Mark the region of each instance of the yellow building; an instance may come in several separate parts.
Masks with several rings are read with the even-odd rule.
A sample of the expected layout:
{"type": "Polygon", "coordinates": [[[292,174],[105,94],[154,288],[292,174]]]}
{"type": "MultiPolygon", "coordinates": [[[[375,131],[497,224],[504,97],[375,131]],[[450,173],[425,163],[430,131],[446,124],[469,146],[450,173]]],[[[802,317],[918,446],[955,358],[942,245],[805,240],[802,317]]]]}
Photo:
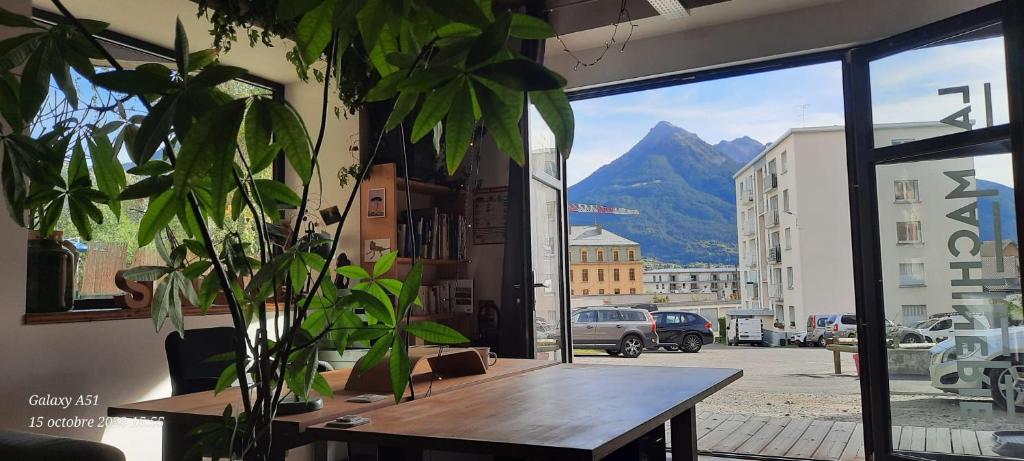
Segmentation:
{"type": "Polygon", "coordinates": [[[643,293],[643,271],[639,244],[602,228],[599,224],[591,226],[571,226],[569,238],[570,270],[570,295],[639,294],[643,293]]]}

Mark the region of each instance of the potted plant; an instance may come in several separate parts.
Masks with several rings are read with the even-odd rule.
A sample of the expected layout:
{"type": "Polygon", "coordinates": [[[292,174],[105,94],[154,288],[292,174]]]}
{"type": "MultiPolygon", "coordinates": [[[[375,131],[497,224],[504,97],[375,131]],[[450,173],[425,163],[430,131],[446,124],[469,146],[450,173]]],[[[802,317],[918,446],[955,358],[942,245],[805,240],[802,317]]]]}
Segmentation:
{"type": "MultiPolygon", "coordinates": [[[[37,211],[45,231],[53,215],[66,209],[82,235],[103,218],[98,204],[113,209],[129,199],[146,201],[136,238],[143,247],[174,225],[182,239],[167,246],[167,265],[133,269],[125,276],[155,283],[153,318],[158,331],[166,319],[184,334],[181,298],[206,307],[223,295],[234,327],[236,351],[209,359],[225,362],[217,392],[238,381],[243,408],[226,407],[223,421],[196,427],[197,449],[250,459],[266,459],[271,451],[270,424],[288,393],[304,401],[332,392],[316,368],[317,344],[327,337],[340,352],[355,340],[373,342],[355,372],[365,371],[387,358],[396,402],[403,397],[409,382],[409,336],[444,345],[467,341],[458,331],[434,322],[410,322],[408,314],[417,297],[423,267],[415,263],[404,280],[385,279],[395,254],[380,257],[371,272],[354,265],[335,268],[318,248],[326,245],[334,256],[343,230],[339,223],[330,238],[298,239],[300,220],[295,222],[282,247],[272,245],[268,224],[276,221],[279,203],[294,205],[304,217],[311,179],[318,166],[333,91],[350,113],[368,101],[394,101],[386,130],[412,119],[411,142],[431,135],[449,173],[455,173],[474,137],[485,130],[503,152],[522,164],[524,151],[519,125],[527,94],[553,132],[560,151],[567,155],[572,142],[573,123],[562,77],[508,48],[508,38],[543,39],[555,35],[545,20],[507,11],[495,13],[487,0],[338,0],[218,2],[198,1],[200,12],[212,19],[215,42],[223,51],[241,27],[253,43],[279,36],[295,41],[288,58],[302,76],[312,75],[324,85],[319,132],[311,138],[304,121],[289,103],[258,95],[231,97],[217,86],[246,74],[246,69],[220,64],[217,50],[193,50],[179,21],[175,36],[175,68],[152,62],[127,70],[93,38],[106,24],[74,17],[58,0],[53,1],[68,23],[48,28],[0,9],[0,26],[23,27],[26,33],[0,42],[0,113],[7,125],[0,137],[4,154],[0,180],[13,220],[26,226],[26,212],[37,211]],[[51,76],[69,104],[78,100],[69,69],[116,96],[116,103],[92,109],[112,118],[113,124],[82,123],[59,111],[44,133],[24,132],[25,120],[37,120],[51,76]],[[299,194],[281,182],[255,177],[282,154],[303,184],[299,194]],[[248,245],[234,233],[222,231],[228,211],[251,217],[257,243],[248,245]],[[128,171],[129,181],[104,169],[115,156],[123,144],[136,166],[128,171]],[[331,281],[336,272],[354,280],[353,288],[339,291],[331,281]],[[145,114],[128,117],[117,109],[130,101],[144,108],[145,114]],[[112,71],[92,68],[100,60],[112,71]],[[11,71],[22,65],[20,80],[11,71]],[[197,291],[192,282],[202,275],[197,291]],[[90,164],[96,180],[85,170],[90,164]]],[[[358,180],[364,179],[380,145],[359,169],[358,180]]],[[[340,222],[344,223],[357,194],[354,190],[345,203],[340,222]]]]}

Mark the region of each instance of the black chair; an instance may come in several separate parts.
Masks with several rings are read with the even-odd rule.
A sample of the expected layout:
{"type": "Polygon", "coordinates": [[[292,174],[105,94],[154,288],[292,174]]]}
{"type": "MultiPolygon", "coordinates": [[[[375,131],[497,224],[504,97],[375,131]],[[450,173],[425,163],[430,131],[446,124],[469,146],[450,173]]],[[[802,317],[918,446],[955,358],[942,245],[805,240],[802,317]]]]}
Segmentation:
{"type": "Polygon", "coordinates": [[[0,430],[0,459],[5,460],[34,461],[125,461],[125,455],[116,448],[102,443],[49,435],[22,432],[6,430],[0,430]]]}
{"type": "Polygon", "coordinates": [[[169,334],[164,342],[172,388],[172,396],[213,390],[220,375],[227,363],[219,361],[209,363],[206,359],[217,354],[234,351],[233,327],[216,327],[211,328],[187,330],[184,339],[176,331],[169,334]]]}

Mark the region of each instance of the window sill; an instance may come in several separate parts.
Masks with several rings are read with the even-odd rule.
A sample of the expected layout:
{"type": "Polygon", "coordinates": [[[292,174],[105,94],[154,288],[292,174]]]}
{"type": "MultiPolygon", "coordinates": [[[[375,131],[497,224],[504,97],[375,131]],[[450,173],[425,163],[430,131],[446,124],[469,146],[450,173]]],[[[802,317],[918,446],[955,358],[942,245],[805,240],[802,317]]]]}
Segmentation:
{"type": "Polygon", "coordinates": [[[900,284],[899,287],[902,288],[913,288],[926,287],[926,284],[921,283],[923,284],[900,284]]]}
{"type": "MultiPolygon", "coordinates": [[[[63,323],[74,323],[100,321],[135,319],[146,319],[151,318],[150,309],[134,309],[113,308],[109,309],[75,310],[63,312],[41,313],[25,313],[22,322],[26,325],[50,324],[63,323]]],[[[188,316],[229,314],[227,306],[211,306],[204,315],[198,307],[183,307],[183,315],[188,316]]]]}

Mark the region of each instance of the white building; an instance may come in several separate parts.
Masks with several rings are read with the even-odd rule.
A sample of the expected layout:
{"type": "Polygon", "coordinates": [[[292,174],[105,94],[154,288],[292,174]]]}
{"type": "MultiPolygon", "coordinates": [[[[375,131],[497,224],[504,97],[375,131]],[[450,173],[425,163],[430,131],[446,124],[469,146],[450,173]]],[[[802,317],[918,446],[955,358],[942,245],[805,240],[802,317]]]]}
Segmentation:
{"type": "Polygon", "coordinates": [[[719,299],[732,299],[739,296],[739,276],[737,268],[733,266],[706,268],[671,268],[648,270],[643,274],[644,293],[667,294],[717,294],[719,299]]]}
{"type": "MultiPolygon", "coordinates": [[[[853,313],[855,307],[845,132],[843,126],[792,128],[734,175],[737,189],[737,229],[742,308],[773,310],[776,323],[791,331],[805,330],[808,315],[816,313],[853,313]]],[[[972,158],[883,166],[878,168],[879,228],[883,262],[883,285],[888,319],[905,324],[930,313],[951,311],[948,237],[965,225],[944,216],[967,199],[948,200],[943,197],[958,184],[941,172],[973,169],[972,158]]],[[[882,146],[954,132],[956,128],[936,123],[876,124],[876,145],[882,146]]]]}

